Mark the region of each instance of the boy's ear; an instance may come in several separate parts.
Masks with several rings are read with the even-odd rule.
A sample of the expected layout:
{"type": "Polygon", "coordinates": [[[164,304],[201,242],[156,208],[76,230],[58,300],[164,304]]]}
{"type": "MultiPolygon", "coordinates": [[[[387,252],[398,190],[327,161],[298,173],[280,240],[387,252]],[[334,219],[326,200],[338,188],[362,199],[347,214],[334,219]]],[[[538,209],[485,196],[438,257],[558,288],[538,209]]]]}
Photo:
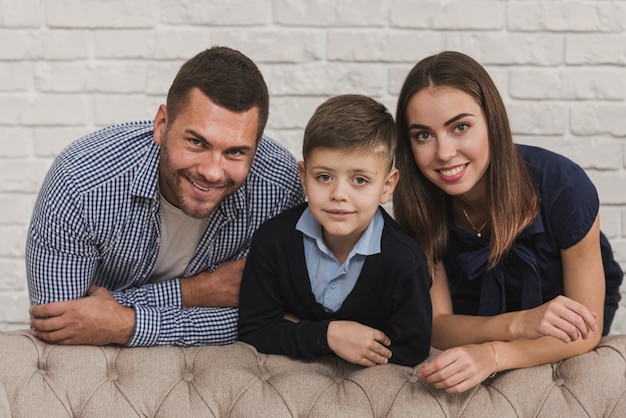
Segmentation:
{"type": "Polygon", "coordinates": [[[380,201],[381,204],[386,204],[390,200],[392,195],[399,180],[400,172],[396,168],[392,168],[388,174],[385,180],[383,192],[380,201]]]}
{"type": "Polygon", "coordinates": [[[299,174],[302,187],[305,194],[306,195],[305,173],[306,171],[305,165],[304,161],[300,161],[298,164],[299,174]]]}

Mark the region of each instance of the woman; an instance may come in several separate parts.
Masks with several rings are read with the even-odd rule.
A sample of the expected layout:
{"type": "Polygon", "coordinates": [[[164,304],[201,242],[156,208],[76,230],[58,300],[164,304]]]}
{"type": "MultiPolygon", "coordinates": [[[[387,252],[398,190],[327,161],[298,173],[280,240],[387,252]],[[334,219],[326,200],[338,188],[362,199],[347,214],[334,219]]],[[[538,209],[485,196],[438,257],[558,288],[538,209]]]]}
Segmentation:
{"type": "Polygon", "coordinates": [[[593,350],[608,331],[620,299],[619,288],[623,273],[613,258],[609,243],[599,229],[597,191],[582,169],[564,157],[539,148],[514,145],[504,105],[495,85],[483,67],[466,55],[455,52],[444,52],[420,61],[408,74],[399,96],[396,118],[401,136],[396,155],[396,164],[402,174],[393,199],[395,217],[421,245],[429,260],[433,279],[431,294],[433,309],[433,346],[446,351],[422,366],[419,377],[450,392],[462,392],[503,370],[537,365],[557,361],[593,350]]]}

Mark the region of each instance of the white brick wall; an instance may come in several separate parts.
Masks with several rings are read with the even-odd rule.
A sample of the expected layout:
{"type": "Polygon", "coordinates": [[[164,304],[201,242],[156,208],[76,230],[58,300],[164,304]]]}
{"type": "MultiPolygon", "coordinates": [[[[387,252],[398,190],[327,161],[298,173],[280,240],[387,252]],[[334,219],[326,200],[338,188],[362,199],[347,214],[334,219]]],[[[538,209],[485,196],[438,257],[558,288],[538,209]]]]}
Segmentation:
{"type": "MultiPolygon", "coordinates": [[[[449,0],[433,1],[393,0],[0,0],[0,272],[0,330],[27,327],[27,298],[24,262],[24,240],[35,196],[53,157],[68,143],[91,130],[122,121],[152,118],[180,64],[205,47],[218,43],[239,49],[259,63],[271,91],[271,112],[267,132],[299,156],[302,130],[316,106],[333,94],[356,92],[371,95],[395,110],[395,100],[405,74],[417,60],[444,49],[457,49],[473,56],[488,68],[506,101],[516,140],[559,151],[583,165],[598,187],[601,200],[602,228],[610,238],[621,263],[626,265],[626,1],[593,1],[449,0]]],[[[612,332],[626,334],[626,288],[624,299],[612,332]]]]}

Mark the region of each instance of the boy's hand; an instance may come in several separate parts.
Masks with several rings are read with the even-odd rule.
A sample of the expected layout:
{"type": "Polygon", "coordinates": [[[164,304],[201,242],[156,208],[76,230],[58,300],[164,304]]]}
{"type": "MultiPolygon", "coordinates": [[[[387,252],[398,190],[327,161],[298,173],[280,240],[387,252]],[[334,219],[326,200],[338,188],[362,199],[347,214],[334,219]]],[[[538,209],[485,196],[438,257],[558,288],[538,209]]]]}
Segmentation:
{"type": "Polygon", "coordinates": [[[353,321],[332,321],[329,325],[327,335],[328,344],[335,354],[348,361],[363,366],[371,366],[379,364],[387,364],[392,354],[388,347],[392,341],[381,331],[361,324],[353,321]]]}

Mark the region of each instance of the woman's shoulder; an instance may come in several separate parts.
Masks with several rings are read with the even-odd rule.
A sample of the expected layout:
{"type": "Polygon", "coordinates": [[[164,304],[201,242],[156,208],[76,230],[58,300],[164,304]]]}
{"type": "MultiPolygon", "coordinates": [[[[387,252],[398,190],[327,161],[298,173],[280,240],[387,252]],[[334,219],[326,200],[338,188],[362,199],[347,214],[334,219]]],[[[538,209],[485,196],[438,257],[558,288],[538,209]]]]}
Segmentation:
{"type": "Polygon", "coordinates": [[[573,171],[582,171],[582,168],[576,163],[567,157],[563,155],[547,149],[535,146],[518,144],[516,146],[522,158],[529,168],[541,169],[543,170],[568,172],[573,171]]]}

